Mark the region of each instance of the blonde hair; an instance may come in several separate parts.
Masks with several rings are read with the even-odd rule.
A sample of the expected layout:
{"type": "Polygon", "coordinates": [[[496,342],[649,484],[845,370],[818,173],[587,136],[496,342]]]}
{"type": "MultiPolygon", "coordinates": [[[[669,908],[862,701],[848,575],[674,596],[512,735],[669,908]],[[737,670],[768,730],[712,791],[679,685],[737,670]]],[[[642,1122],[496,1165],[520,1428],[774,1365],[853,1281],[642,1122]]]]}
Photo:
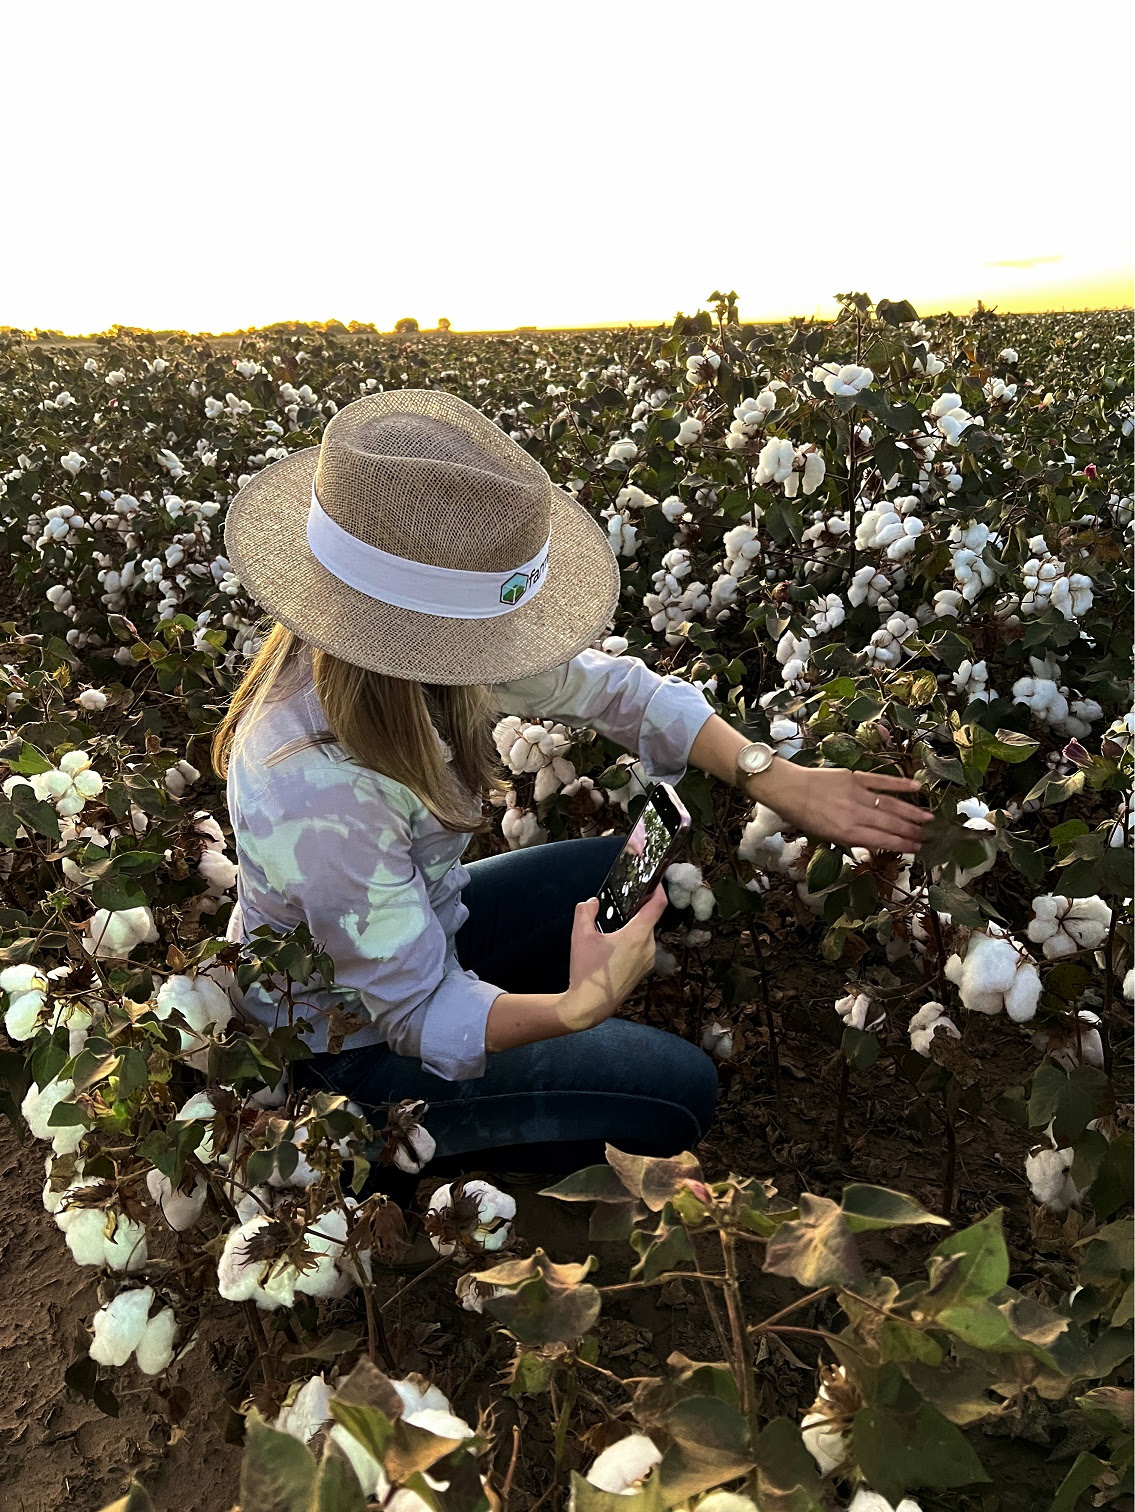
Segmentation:
{"type": "MultiPolygon", "coordinates": [[[[496,712],[486,686],[429,684],[389,676],[360,667],[312,647],[313,682],[330,727],[298,744],[338,743],[358,764],[387,776],[411,789],[447,830],[481,833],[491,828],[491,818],[470,816],[469,796],[508,791],[491,735],[496,712]],[[452,750],[452,771],[436,738],[439,733],[452,750]]],[[[227,712],[211,738],[210,755],[214,771],[225,780],[240,722],[252,719],[266,699],[283,696],[298,684],[302,651],[306,643],[283,625],[269,621],[271,626],[234,691],[227,712]]]]}

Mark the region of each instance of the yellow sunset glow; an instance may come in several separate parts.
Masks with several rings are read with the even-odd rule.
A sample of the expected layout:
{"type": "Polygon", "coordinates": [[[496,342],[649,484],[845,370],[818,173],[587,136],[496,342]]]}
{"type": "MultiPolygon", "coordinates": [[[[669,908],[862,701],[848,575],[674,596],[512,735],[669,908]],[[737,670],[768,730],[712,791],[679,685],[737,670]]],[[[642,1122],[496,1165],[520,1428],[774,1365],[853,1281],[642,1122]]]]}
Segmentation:
{"type": "Polygon", "coordinates": [[[693,7],[590,0],[564,5],[442,1],[420,8],[348,1],[328,9],[257,1],[9,7],[0,26],[9,63],[0,107],[8,150],[0,325],[87,333],[121,325],[217,332],[288,320],[366,320],[385,330],[407,314],[427,328],[446,316],[457,330],[658,323],[705,305],[711,289],[736,289],[744,320],[832,314],[837,290],[909,299],[923,315],[985,303],[1007,311],[1126,306],[1132,301],[1131,210],[1121,171],[1132,23],[1127,8],[1088,4],[1073,10],[958,0],[947,10],[888,0],[767,6],[712,1],[693,7]]]}

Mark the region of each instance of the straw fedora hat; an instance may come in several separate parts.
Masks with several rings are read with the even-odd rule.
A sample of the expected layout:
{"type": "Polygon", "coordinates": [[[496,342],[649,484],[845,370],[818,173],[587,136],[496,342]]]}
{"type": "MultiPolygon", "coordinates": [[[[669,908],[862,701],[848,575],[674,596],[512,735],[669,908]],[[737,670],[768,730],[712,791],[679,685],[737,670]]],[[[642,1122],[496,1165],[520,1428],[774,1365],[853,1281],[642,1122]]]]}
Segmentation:
{"type": "Polygon", "coordinates": [[[618,564],[605,533],[580,504],[554,484],[543,467],[484,414],[450,392],[402,388],[370,395],[341,408],[326,425],[319,445],[295,452],[260,471],[231,500],[224,526],[225,549],[235,575],[263,609],[305,641],[341,659],[392,676],[442,684],[487,684],[509,681],[557,666],[594,642],[611,621],[621,588],[618,564]]]}

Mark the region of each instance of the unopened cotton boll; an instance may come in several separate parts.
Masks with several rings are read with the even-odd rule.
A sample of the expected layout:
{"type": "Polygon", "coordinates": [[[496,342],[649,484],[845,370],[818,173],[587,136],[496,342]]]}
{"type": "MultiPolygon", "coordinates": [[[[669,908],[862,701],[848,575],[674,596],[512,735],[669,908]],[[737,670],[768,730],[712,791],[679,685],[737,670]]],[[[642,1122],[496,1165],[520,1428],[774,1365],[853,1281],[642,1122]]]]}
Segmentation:
{"type": "Polygon", "coordinates": [[[1107,937],[1112,915],[1109,905],[1099,896],[1070,899],[1059,895],[1042,895],[1032,900],[1033,918],[1028,925],[1027,934],[1029,939],[1041,945],[1046,959],[1060,959],[1084,949],[1098,949],[1107,937]]]}
{"type": "Polygon", "coordinates": [[[908,1026],[908,1032],[912,1050],[921,1056],[929,1058],[931,1041],[939,1029],[944,1030],[949,1038],[960,1039],[960,1031],[947,1014],[944,1005],[939,1002],[933,1001],[926,1004],[913,1015],[908,1026]]]}

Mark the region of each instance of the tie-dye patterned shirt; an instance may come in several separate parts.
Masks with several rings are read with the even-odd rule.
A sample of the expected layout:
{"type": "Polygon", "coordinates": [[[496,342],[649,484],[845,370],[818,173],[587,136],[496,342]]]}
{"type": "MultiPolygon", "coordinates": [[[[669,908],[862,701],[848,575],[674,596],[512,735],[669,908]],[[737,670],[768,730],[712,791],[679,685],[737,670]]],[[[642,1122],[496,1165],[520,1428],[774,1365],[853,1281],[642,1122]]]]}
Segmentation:
{"type": "MultiPolygon", "coordinates": [[[[238,861],[237,902],[226,930],[229,940],[245,940],[260,925],[284,934],[302,921],[335,962],[335,986],[298,988],[296,1013],[316,1030],[305,1042],[318,1052],[327,1048],[328,1010],[336,1006],[367,1021],[346,1039],[347,1048],[383,1043],[449,1081],[476,1078],[485,1072],[485,1024],[493,1000],[504,990],[459,966],[453,938],[469,914],[460,894],[470,875],[460,860],[471,835],[446,830],[409,787],[352,761],[337,743],[305,744],[308,737],[328,726],[311,677],[309,652],[306,673],[287,695],[265,703],[249,728],[241,725],[230,762],[226,789],[238,861]]],[[[676,783],[685,775],[691,744],[712,710],[700,691],[674,674],[659,675],[637,658],[587,649],[550,671],[493,686],[499,711],[591,728],[638,756],[651,778],[676,783]]],[[[256,985],[245,994],[245,1009],[270,1028],[285,1020],[279,997],[256,985]]],[[[471,796],[471,817],[480,816],[480,803],[471,796]]]]}

